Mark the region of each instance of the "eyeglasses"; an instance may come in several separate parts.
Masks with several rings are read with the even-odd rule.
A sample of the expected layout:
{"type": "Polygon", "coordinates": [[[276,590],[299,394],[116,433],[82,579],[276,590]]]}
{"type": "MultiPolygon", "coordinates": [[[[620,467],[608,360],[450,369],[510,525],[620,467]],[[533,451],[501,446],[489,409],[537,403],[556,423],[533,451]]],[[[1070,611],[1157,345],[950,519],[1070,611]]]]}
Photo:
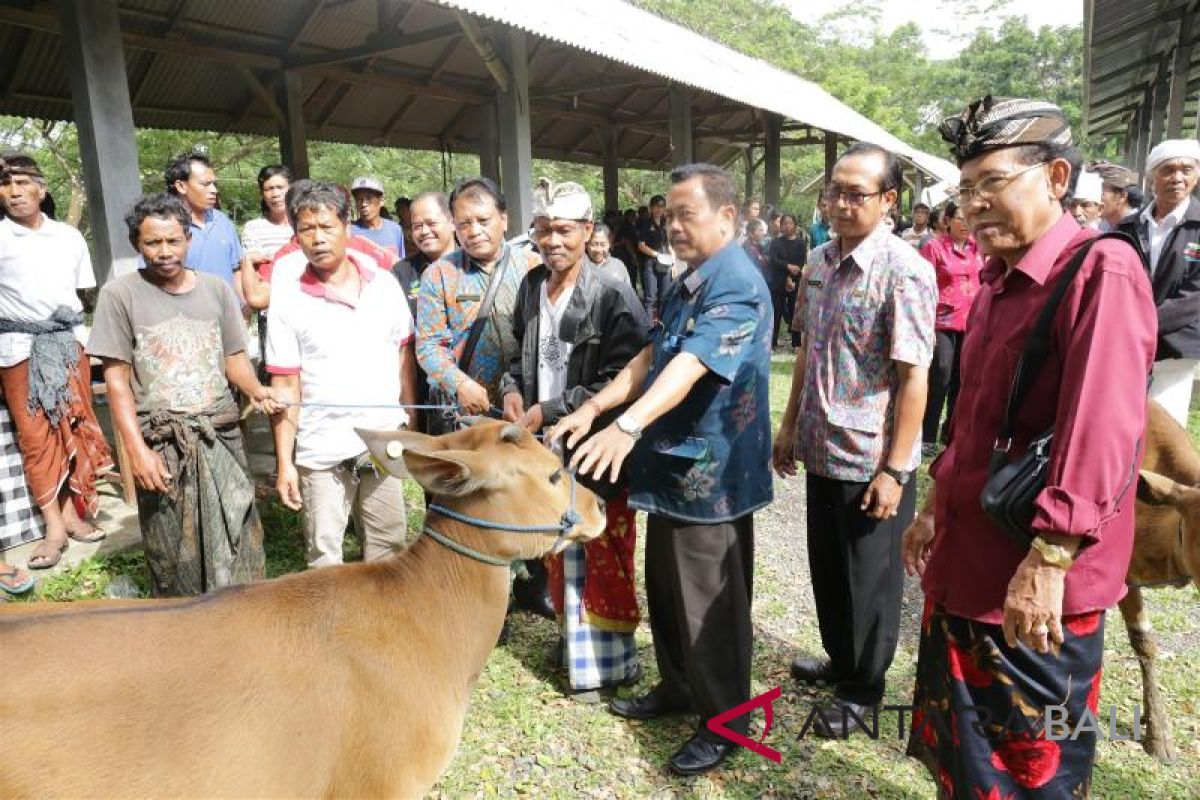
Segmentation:
{"type": "Polygon", "coordinates": [[[1045,166],[1048,162],[1039,162],[1003,175],[993,175],[983,179],[973,185],[959,185],[958,190],[960,203],[968,203],[975,199],[986,200],[993,198],[1013,180],[1023,174],[1039,167],[1045,166]]]}
{"type": "Polygon", "coordinates": [[[866,193],[851,191],[847,191],[835,188],[828,188],[822,194],[822,198],[827,202],[832,205],[837,203],[839,199],[844,199],[847,205],[853,207],[860,207],[868,198],[884,194],[888,189],[882,189],[876,192],[866,193]]]}

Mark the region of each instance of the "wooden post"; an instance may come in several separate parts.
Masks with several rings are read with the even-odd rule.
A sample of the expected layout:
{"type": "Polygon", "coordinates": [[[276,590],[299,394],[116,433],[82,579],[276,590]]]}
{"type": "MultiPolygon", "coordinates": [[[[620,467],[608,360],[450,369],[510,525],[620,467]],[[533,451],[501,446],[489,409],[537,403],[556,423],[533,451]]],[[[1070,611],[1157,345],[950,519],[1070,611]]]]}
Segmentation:
{"type": "Polygon", "coordinates": [[[605,143],[603,170],[604,205],[604,211],[619,211],[619,174],[618,143],[619,131],[615,128],[611,128],[604,137],[605,143]]]}
{"type": "Polygon", "coordinates": [[[670,133],[672,153],[672,165],[676,167],[694,162],[692,120],[689,97],[686,88],[677,84],[671,84],[668,99],[670,122],[670,133]]]}
{"type": "Polygon", "coordinates": [[[767,113],[764,119],[765,131],[764,168],[764,201],[767,205],[778,207],[780,201],[781,177],[780,167],[781,149],[782,116],[772,113],[767,113]]]}
{"type": "Polygon", "coordinates": [[[479,121],[479,138],[478,147],[480,162],[480,174],[500,184],[501,180],[498,123],[497,114],[497,101],[481,103],[478,107],[479,121]]]}
{"type": "Polygon", "coordinates": [[[532,165],[527,51],[525,32],[511,27],[500,38],[500,55],[507,68],[508,81],[507,90],[498,93],[498,106],[502,184],[508,207],[509,236],[523,235],[529,228],[532,218],[532,165]]]}
{"type": "Polygon", "coordinates": [[[1179,22],[1178,40],[1175,49],[1171,74],[1167,126],[1167,138],[1180,138],[1182,131],[1184,108],[1187,97],[1187,87],[1192,53],[1191,34],[1193,15],[1188,4],[1179,22]]]}
{"type": "Polygon", "coordinates": [[[832,172],[838,156],[838,136],[835,132],[829,131],[824,131],[824,177],[826,184],[830,181],[832,176],[832,172]]]}
{"type": "Polygon", "coordinates": [[[289,168],[295,178],[309,178],[309,164],[307,148],[306,122],[304,116],[304,98],[302,74],[295,70],[284,70],[281,75],[279,98],[279,105],[286,119],[286,125],[279,127],[279,138],[281,159],[289,168]]]}

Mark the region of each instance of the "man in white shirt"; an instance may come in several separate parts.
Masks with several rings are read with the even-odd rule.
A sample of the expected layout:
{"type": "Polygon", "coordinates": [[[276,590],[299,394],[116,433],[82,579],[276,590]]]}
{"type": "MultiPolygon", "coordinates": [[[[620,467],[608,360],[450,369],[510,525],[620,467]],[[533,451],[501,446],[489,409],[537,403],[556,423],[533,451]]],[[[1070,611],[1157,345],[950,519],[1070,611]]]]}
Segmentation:
{"type": "Polygon", "coordinates": [[[83,356],[83,306],[76,291],[96,286],[86,242],[75,228],[46,218],[39,206],[46,193],[46,181],[33,158],[13,156],[0,169],[0,199],[8,215],[0,224],[0,387],[15,427],[29,493],[43,513],[47,535],[28,560],[29,568],[46,569],[57,564],[70,538],[91,543],[105,537],[90,520],[98,508],[95,475],[113,466],[110,452],[92,408],[89,361],[83,356]]]}
{"type": "Polygon", "coordinates": [[[1158,339],[1150,393],[1182,425],[1187,426],[1195,371],[1200,359],[1200,205],[1192,196],[1200,179],[1200,143],[1193,139],[1165,140],[1152,149],[1147,158],[1147,172],[1151,177],[1154,199],[1138,214],[1130,215],[1120,222],[1117,229],[1134,239],[1150,276],[1159,322],[1158,339]]]}
{"type": "Polygon", "coordinates": [[[350,517],[362,540],[365,560],[382,559],[403,546],[407,529],[401,480],[376,470],[354,428],[395,429],[407,424],[407,414],[398,404],[412,404],[415,384],[412,317],[400,286],[391,274],[346,246],[350,238],[349,203],[337,185],[311,181],[289,195],[289,215],[308,263],[297,281],[273,286],[266,353],[273,384],[287,399],[298,399],[302,404],[272,418],[277,457],[278,491],[285,506],[304,510],[309,567],[341,564],[343,532],[350,517]]]}

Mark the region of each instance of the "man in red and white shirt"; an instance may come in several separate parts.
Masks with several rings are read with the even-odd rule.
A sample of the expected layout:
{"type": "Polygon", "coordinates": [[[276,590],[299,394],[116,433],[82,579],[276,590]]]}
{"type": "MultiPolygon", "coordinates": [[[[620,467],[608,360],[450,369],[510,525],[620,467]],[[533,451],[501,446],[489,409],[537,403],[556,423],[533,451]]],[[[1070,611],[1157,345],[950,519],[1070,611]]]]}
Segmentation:
{"type": "Polygon", "coordinates": [[[310,567],[342,563],[342,537],[352,510],[355,527],[362,539],[365,560],[382,559],[403,545],[406,529],[402,481],[375,470],[354,428],[396,429],[407,423],[407,413],[396,404],[412,404],[415,384],[412,317],[397,281],[373,260],[350,248],[349,205],[343,192],[331,183],[312,182],[289,197],[289,215],[307,263],[296,280],[273,280],[267,350],[272,385],[303,404],[273,418],[280,498],[287,507],[305,510],[305,529],[310,567]]]}

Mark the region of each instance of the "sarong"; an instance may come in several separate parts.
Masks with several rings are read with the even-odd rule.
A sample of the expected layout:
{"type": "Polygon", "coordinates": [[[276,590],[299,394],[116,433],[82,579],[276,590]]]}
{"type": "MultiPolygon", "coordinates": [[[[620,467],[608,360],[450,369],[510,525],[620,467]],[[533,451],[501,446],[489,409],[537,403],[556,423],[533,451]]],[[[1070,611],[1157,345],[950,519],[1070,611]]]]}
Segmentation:
{"type": "Polygon", "coordinates": [[[44,523],[40,509],[33,501],[29,493],[16,437],[16,430],[6,406],[0,402],[0,552],[44,537],[44,523]]]}
{"type": "Polygon", "coordinates": [[[152,449],[161,455],[173,480],[166,494],[138,489],[139,518],[155,597],[197,595],[216,588],[258,580],[264,576],[265,558],[262,527],[254,504],[254,486],[242,442],[235,403],[212,412],[187,415],[161,411],[139,413],[143,438],[152,449]]]}
{"type": "Polygon", "coordinates": [[[96,475],[113,467],[112,456],[92,407],[89,363],[81,350],[79,362],[69,375],[70,403],[56,425],[51,424],[44,411],[30,412],[28,408],[29,388],[28,359],[9,367],[0,367],[0,381],[6,405],[14,422],[29,492],[38,506],[45,507],[56,498],[66,483],[80,517],[97,513],[96,475]]]}
{"type": "Polygon", "coordinates": [[[634,580],[634,553],[636,538],[635,512],[628,507],[626,491],[606,503],[607,529],[598,539],[581,544],[571,544],[560,554],[547,559],[550,592],[562,630],[564,644],[563,663],[567,666],[571,690],[580,691],[615,685],[634,675],[638,663],[634,632],[640,619],[634,580]]]}
{"type": "Polygon", "coordinates": [[[908,754],[926,764],[939,788],[939,797],[968,798],[1075,798],[1088,796],[1097,735],[1081,722],[1086,710],[1096,716],[1100,690],[1104,635],[1104,611],[1097,611],[1063,618],[1064,642],[1058,653],[1041,654],[1022,645],[1012,649],[1006,644],[1001,627],[950,615],[927,602],[922,625],[908,754]],[[1047,707],[1065,707],[1059,729],[1046,735],[1047,707]]]}

